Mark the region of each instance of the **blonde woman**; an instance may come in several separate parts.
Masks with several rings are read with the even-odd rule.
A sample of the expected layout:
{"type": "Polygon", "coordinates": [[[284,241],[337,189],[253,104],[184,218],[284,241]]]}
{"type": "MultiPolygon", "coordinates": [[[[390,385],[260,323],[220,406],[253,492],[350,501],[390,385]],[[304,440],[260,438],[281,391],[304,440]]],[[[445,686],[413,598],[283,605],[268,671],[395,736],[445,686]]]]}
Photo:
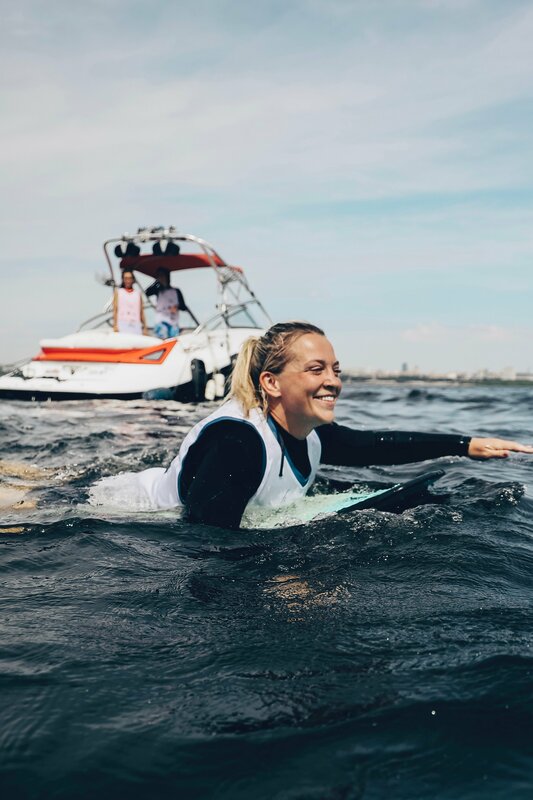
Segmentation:
{"type": "Polygon", "coordinates": [[[176,457],[167,470],[154,468],[135,475],[136,489],[146,501],[145,507],[161,508],[184,507],[190,520],[236,529],[247,507],[283,507],[305,495],[313,483],[320,463],[350,466],[406,463],[448,455],[469,456],[475,458],[503,458],[511,452],[533,453],[533,448],[512,441],[441,434],[355,430],[334,423],[335,406],[341,390],[340,367],[332,346],[321,329],[306,322],[277,323],[261,337],[251,337],[243,346],[234,369],[229,400],[192,428],[185,438],[176,457]]]}

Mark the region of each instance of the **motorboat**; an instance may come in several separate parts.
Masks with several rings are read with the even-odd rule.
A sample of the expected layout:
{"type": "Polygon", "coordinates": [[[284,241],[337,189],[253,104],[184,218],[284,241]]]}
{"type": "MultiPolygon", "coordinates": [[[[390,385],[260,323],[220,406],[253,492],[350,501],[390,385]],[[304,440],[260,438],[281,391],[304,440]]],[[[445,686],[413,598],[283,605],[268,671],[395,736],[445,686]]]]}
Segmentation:
{"type": "Polygon", "coordinates": [[[64,400],[106,398],[131,399],[145,397],[170,397],[187,402],[224,396],[233,363],[242,344],[250,335],[261,334],[271,323],[269,316],[249,285],[242,268],[228,264],[207,241],[193,235],[180,233],[173,227],[151,227],[105,241],[103,247],[109,273],[100,278],[114,292],[121,283],[123,270],[133,271],[137,285],[134,290],[141,292],[147,327],[146,334],[116,332],[113,326],[113,293],[102,312],[84,322],[76,332],[56,339],[42,339],[39,354],[0,377],[0,398],[29,400],[64,400]],[[154,299],[145,294],[161,266],[170,272],[171,282],[179,275],[180,284],[189,275],[193,280],[186,294],[187,309],[180,312],[178,335],[163,340],[154,335],[154,299]],[[211,278],[208,290],[199,279],[200,274],[211,278]],[[195,303],[206,309],[203,321],[195,303]]]}

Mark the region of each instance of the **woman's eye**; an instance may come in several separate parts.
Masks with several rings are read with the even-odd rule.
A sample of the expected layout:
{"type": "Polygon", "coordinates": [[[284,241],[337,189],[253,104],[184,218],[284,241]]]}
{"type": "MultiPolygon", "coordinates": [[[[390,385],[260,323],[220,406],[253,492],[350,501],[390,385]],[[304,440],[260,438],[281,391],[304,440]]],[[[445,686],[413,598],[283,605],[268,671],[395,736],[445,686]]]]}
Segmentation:
{"type": "MultiPolygon", "coordinates": [[[[313,374],[319,374],[323,373],[325,368],[323,366],[317,365],[318,366],[311,367],[307,370],[313,374]]],[[[336,367],[332,370],[337,377],[341,374],[341,369],[336,367]]]]}

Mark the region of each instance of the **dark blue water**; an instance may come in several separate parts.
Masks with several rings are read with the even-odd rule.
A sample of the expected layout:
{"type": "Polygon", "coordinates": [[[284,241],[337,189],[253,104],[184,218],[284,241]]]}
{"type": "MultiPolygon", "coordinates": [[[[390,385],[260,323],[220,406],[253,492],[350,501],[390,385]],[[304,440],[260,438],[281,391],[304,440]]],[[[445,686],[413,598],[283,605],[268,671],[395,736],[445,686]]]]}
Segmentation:
{"type": "MultiPolygon", "coordinates": [[[[300,800],[532,798],[533,794],[533,639],[532,614],[533,528],[531,491],[533,459],[518,455],[505,461],[477,463],[456,458],[438,460],[446,475],[439,485],[453,493],[450,504],[419,507],[397,516],[372,510],[284,529],[231,533],[174,520],[173,515],[107,514],[86,504],[88,488],[98,477],[169,462],[191,424],[210,410],[166,403],[104,401],[37,405],[2,403],[1,432],[4,491],[27,493],[23,504],[3,510],[0,549],[2,584],[0,627],[0,787],[8,798],[203,798],[300,800]],[[46,471],[26,473],[11,462],[30,464],[46,471]]],[[[505,435],[529,442],[533,392],[525,389],[376,387],[355,384],[346,386],[338,420],[353,425],[505,435]]],[[[326,470],[330,477],[389,484],[427,470],[428,464],[358,470],[326,470]]]]}

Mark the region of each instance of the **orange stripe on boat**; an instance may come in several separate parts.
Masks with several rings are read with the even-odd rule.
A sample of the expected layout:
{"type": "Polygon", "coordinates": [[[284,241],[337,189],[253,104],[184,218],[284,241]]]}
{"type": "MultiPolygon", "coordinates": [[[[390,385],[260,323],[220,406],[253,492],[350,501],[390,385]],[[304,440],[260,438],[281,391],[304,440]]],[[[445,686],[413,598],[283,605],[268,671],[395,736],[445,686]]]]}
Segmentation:
{"type": "Polygon", "coordinates": [[[141,349],[118,349],[88,348],[66,348],[44,347],[33,361],[65,361],[107,363],[121,363],[155,365],[163,363],[178,340],[174,339],[163,342],[159,345],[141,349]]]}

